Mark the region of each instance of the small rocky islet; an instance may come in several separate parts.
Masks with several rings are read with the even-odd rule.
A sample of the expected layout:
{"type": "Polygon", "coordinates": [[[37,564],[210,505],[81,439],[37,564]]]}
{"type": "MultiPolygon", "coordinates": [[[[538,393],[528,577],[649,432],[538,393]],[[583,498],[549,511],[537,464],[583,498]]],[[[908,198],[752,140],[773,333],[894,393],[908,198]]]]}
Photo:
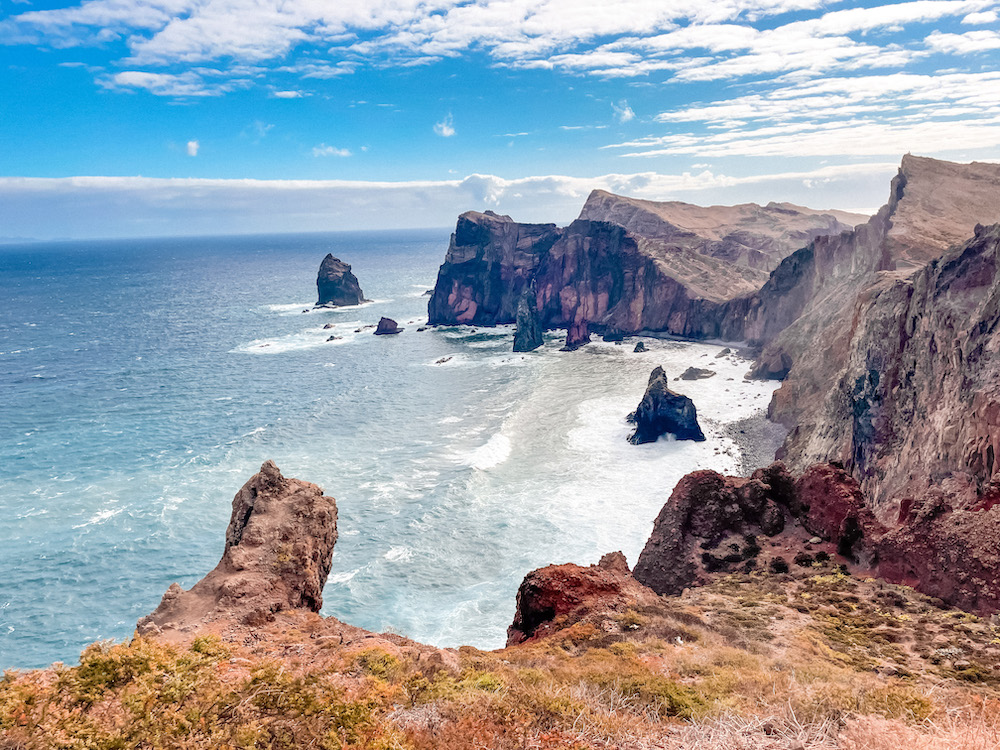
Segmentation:
{"type": "MultiPolygon", "coordinates": [[[[1000,165],[955,163],[905,156],[884,207],[871,219],[780,204],[714,207],[710,231],[688,226],[691,206],[629,199],[595,190],[577,221],[562,229],[553,224],[520,224],[491,212],[462,214],[427,307],[430,325],[517,325],[520,351],[533,351],[546,329],[567,329],[567,349],[585,344],[592,334],[656,334],[747,343],[753,356],[750,376],[782,380],[767,414],[790,429],[776,461],[737,478],[702,469],[685,476],[666,498],[633,570],[620,552],[608,551],[596,565],[557,564],[528,573],[519,589],[506,648],[494,652],[430,647],[390,633],[374,634],[318,615],[324,583],[335,565],[337,503],[314,484],[284,477],[270,461],[237,493],[220,565],[187,592],[174,583],[128,644],[91,646],[76,667],[7,674],[0,682],[0,747],[219,746],[270,747],[691,747],[711,736],[721,748],[997,747],[1000,742],[1000,546],[1000,215],[1000,165]]],[[[702,435],[691,400],[669,390],[666,372],[656,367],[633,419],[644,437],[702,435]]],[[[326,279],[342,288],[321,304],[359,304],[364,298],[349,266],[328,255],[326,279]]],[[[397,323],[384,318],[377,327],[398,334],[397,323]]],[[[712,377],[695,367],[690,380],[712,377]]]]}

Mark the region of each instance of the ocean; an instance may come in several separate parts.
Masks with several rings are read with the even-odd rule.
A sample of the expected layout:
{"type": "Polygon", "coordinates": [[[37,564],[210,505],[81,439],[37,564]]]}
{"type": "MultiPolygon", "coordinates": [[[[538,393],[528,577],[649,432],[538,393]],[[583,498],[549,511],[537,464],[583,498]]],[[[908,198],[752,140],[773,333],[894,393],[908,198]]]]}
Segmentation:
{"type": "Polygon", "coordinates": [[[339,503],[339,535],[322,613],[373,631],[390,631],[442,646],[501,647],[514,613],[516,588],[528,571],[554,562],[595,563],[604,552],[621,549],[633,565],[658,513],[679,477],[701,467],[736,473],[740,457],[726,426],[764,410],[776,383],[743,381],[749,363],[735,356],[715,357],[722,345],[649,339],[646,353],[600,341],[573,352],[560,352],[562,334],[551,332],[542,351],[511,354],[512,327],[418,329],[426,320],[426,303],[448,243],[448,230],[69,242],[0,247],[0,669],[75,663],[83,646],[100,639],[126,639],[174,580],[187,589],[218,563],[235,491],[269,458],[287,475],[317,483],[339,503]],[[656,364],[674,377],[691,364],[718,371],[711,379],[677,383],[695,401],[708,441],[629,445],[626,416],[636,405],[656,364]],[[370,303],[351,308],[314,310],[316,270],[327,251],[351,264],[370,303]],[[368,328],[384,314],[406,328],[399,336],[374,337],[368,328]]]}

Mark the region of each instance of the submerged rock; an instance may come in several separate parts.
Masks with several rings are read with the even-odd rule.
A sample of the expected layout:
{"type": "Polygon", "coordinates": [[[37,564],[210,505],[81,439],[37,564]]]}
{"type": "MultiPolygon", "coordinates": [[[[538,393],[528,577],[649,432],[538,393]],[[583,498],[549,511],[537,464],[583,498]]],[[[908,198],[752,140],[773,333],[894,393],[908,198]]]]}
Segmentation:
{"type": "Polygon", "coordinates": [[[690,398],[674,392],[669,389],[667,377],[662,367],[658,366],[651,373],[645,394],[636,411],[628,416],[628,421],[635,423],[636,429],[628,441],[635,445],[656,441],[661,435],[672,434],[679,440],[705,441],[705,437],[698,423],[696,409],[690,398]]]}
{"type": "Polygon", "coordinates": [[[530,352],[543,345],[543,335],[536,303],[536,293],[533,285],[527,285],[521,295],[518,302],[516,321],[516,329],[513,346],[513,352],[530,352]]]}
{"type": "Polygon", "coordinates": [[[364,297],[361,289],[358,280],[351,271],[351,266],[330,254],[327,254],[320,266],[317,278],[318,299],[317,306],[333,307],[357,305],[367,301],[364,297]]]}
{"type": "Polygon", "coordinates": [[[176,582],[170,586],[156,610],[138,622],[138,633],[177,638],[212,621],[225,620],[251,625],[260,624],[272,619],[274,613],[287,609],[303,609],[318,613],[323,604],[322,591],[330,571],[333,551],[337,538],[337,509],[335,501],[314,484],[283,476],[273,461],[266,461],[261,468],[235,495],[222,558],[216,568],[186,592],[176,582]]]}
{"type": "Polygon", "coordinates": [[[391,335],[401,333],[404,329],[399,327],[396,321],[390,318],[382,317],[381,318],[374,332],[374,335],[391,335]]]}

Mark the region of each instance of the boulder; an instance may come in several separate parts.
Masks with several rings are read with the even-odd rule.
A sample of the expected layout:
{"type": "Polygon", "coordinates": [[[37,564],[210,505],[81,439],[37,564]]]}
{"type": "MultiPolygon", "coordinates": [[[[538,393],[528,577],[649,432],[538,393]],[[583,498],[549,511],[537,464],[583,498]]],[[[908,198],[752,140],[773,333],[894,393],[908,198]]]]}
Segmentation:
{"type": "Polygon", "coordinates": [[[284,477],[272,461],[266,461],[261,468],[235,495],[222,558],[216,567],[186,592],[176,582],[170,586],[156,610],[138,622],[138,632],[143,635],[152,634],[175,640],[209,623],[219,620],[248,625],[263,624],[281,610],[300,609],[318,612],[323,605],[322,592],[331,568],[332,556],[337,537],[337,509],[335,501],[314,484],[284,477]]]}
{"type": "Polygon", "coordinates": [[[398,326],[396,321],[387,317],[381,317],[374,333],[374,335],[392,335],[401,333],[404,329],[398,326]]]}
{"type": "Polygon", "coordinates": [[[636,430],[629,438],[629,442],[636,445],[655,441],[664,434],[672,434],[679,440],[705,441],[705,437],[697,421],[696,407],[689,397],[670,391],[664,369],[658,366],[652,372],[643,398],[636,410],[626,418],[636,425],[636,430]]]}
{"type": "Polygon", "coordinates": [[[645,352],[648,350],[643,341],[638,341],[635,346],[633,351],[636,353],[645,352]]]}
{"type": "Polygon", "coordinates": [[[717,374],[715,371],[693,367],[688,367],[679,377],[680,380],[695,380],[711,378],[717,374]]]}
{"type": "Polygon", "coordinates": [[[321,263],[317,278],[318,299],[317,306],[330,307],[357,305],[367,301],[362,292],[358,280],[351,271],[351,266],[328,253],[321,263]]]}
{"type": "Polygon", "coordinates": [[[513,346],[513,352],[530,352],[543,345],[543,335],[536,303],[536,293],[533,285],[529,284],[524,289],[518,302],[516,321],[516,329],[513,346]]]}
{"type": "Polygon", "coordinates": [[[513,623],[508,629],[508,646],[543,637],[555,631],[583,621],[594,619],[606,619],[612,613],[620,614],[629,609],[656,603],[658,598],[654,592],[637,582],[630,572],[626,559],[621,552],[612,552],[603,556],[598,564],[585,567],[573,564],[553,565],[533,571],[527,575],[518,589],[516,614],[513,623]]]}

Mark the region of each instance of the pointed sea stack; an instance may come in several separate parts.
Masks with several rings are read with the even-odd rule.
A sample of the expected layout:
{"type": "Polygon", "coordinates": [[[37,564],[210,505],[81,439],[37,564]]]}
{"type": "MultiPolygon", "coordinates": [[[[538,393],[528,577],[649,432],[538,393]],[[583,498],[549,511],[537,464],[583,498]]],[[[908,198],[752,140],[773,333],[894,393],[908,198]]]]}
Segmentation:
{"type": "Polygon", "coordinates": [[[636,430],[628,439],[630,443],[636,445],[655,441],[664,434],[671,433],[679,440],[705,441],[705,437],[698,423],[695,405],[687,396],[672,392],[669,388],[667,377],[662,367],[658,366],[652,371],[645,394],[636,411],[628,416],[628,421],[636,424],[636,430]]]}
{"type": "Polygon", "coordinates": [[[584,320],[568,326],[565,344],[561,351],[574,351],[587,344],[591,341],[588,322],[584,320]]]}
{"type": "Polygon", "coordinates": [[[516,321],[517,326],[514,339],[513,352],[530,352],[543,345],[543,335],[536,303],[536,293],[533,283],[524,289],[518,302],[516,321]]]}
{"type": "Polygon", "coordinates": [[[331,254],[327,254],[320,266],[317,278],[318,299],[317,306],[326,307],[335,307],[357,305],[370,300],[365,299],[358,280],[351,271],[351,266],[335,257],[331,254]]]}

